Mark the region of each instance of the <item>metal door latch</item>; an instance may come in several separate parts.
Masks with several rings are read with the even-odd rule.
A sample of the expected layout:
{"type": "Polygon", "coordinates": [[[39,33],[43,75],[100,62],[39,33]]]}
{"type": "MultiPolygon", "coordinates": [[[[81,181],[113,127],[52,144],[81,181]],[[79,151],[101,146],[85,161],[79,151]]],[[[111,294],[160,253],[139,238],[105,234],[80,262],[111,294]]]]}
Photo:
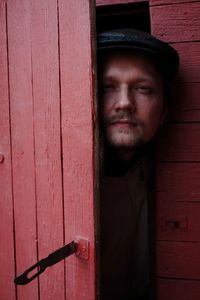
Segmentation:
{"type": "Polygon", "coordinates": [[[46,268],[52,266],[62,260],[71,255],[75,253],[77,257],[86,260],[90,259],[89,258],[89,241],[90,240],[78,237],[75,240],[68,244],[63,247],[60,248],[47,256],[46,258],[42,259],[35,264],[29,268],[23,273],[14,279],[15,284],[19,285],[23,285],[27,284],[33,280],[46,270],[46,268]],[[36,271],[35,273],[33,272],[36,271]],[[33,274],[32,276],[30,275],[33,274]]]}

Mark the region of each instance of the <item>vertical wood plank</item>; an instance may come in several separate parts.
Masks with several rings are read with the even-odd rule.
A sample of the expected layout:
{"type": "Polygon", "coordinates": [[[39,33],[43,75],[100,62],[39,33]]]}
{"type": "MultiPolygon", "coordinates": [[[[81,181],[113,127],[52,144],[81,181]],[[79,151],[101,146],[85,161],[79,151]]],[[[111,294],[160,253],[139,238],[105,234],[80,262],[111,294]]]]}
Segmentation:
{"type": "MultiPolygon", "coordinates": [[[[59,70],[58,43],[57,0],[47,1],[49,0],[39,1],[32,1],[32,4],[32,52],[33,74],[34,122],[35,146],[36,176],[37,212],[39,260],[62,246],[64,242],[63,237],[63,214],[62,191],[61,145],[60,118],[59,70]]],[[[47,270],[40,278],[40,298],[46,300],[65,299],[65,295],[64,260],[58,264],[47,270]]]]}
{"type": "Polygon", "coordinates": [[[90,244],[90,257],[88,261],[81,260],[75,256],[71,257],[66,260],[66,287],[67,299],[74,300],[80,299],[89,300],[95,300],[95,280],[94,217],[94,195],[93,188],[94,184],[93,179],[94,169],[93,162],[93,76],[91,50],[91,16],[90,12],[92,8],[90,5],[94,2],[87,0],[80,1],[68,0],[59,0],[60,31],[61,77],[62,124],[63,152],[64,190],[65,218],[65,234],[66,242],[70,242],[78,235],[89,238],[90,244]]]}
{"type": "Polygon", "coordinates": [[[0,155],[2,155],[0,161],[0,218],[1,222],[0,239],[0,288],[1,298],[5,300],[15,299],[15,287],[13,281],[15,275],[14,252],[13,216],[12,191],[11,159],[10,142],[10,122],[9,107],[8,84],[7,50],[6,23],[6,5],[2,1],[0,4],[0,79],[1,77],[0,84],[0,155]]]}
{"type": "MultiPolygon", "coordinates": [[[[14,201],[15,223],[16,249],[16,260],[17,274],[22,272],[37,261],[37,241],[36,218],[35,176],[34,153],[33,124],[32,79],[31,52],[31,38],[30,34],[31,26],[31,16],[30,1],[25,0],[7,1],[8,11],[8,38],[9,60],[10,90],[11,112],[12,153],[13,163],[13,189],[14,201]]],[[[18,300],[38,300],[38,284],[36,279],[32,283],[25,286],[18,286],[18,300]]]]}

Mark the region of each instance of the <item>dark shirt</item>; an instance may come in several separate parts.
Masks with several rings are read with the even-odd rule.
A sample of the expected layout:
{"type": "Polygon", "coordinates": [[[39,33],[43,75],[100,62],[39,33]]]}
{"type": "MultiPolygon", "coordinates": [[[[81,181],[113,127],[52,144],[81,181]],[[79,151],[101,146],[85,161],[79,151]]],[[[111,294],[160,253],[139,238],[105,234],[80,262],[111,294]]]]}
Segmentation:
{"type": "Polygon", "coordinates": [[[102,300],[127,300],[136,299],[146,293],[149,283],[148,229],[147,198],[147,186],[143,163],[141,159],[135,166],[124,175],[119,177],[103,177],[101,183],[101,288],[102,300]]]}

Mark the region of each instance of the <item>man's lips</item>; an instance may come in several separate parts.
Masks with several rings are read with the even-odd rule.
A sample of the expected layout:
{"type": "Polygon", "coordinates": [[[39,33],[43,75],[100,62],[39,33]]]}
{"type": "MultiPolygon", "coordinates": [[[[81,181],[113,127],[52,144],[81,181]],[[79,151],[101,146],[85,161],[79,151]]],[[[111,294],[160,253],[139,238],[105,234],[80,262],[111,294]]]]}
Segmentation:
{"type": "Polygon", "coordinates": [[[110,125],[117,126],[126,127],[124,126],[128,127],[132,127],[135,126],[133,127],[137,126],[137,123],[130,120],[122,119],[124,120],[117,120],[110,123],[110,125]]]}

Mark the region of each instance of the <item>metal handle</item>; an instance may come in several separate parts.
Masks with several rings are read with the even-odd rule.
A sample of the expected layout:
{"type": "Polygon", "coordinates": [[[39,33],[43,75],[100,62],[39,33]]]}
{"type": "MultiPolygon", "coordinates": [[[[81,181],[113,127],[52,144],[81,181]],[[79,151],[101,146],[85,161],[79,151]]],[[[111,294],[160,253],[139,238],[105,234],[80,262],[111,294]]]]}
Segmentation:
{"type": "Polygon", "coordinates": [[[20,285],[24,285],[30,282],[40,275],[40,274],[44,272],[46,268],[55,264],[67,257],[76,252],[77,248],[77,243],[76,241],[72,241],[72,242],[50,254],[45,258],[39,261],[35,264],[29,268],[22,274],[14,279],[15,284],[20,285]],[[30,273],[32,273],[35,268],[37,272],[33,275],[29,277],[30,273]]]}

